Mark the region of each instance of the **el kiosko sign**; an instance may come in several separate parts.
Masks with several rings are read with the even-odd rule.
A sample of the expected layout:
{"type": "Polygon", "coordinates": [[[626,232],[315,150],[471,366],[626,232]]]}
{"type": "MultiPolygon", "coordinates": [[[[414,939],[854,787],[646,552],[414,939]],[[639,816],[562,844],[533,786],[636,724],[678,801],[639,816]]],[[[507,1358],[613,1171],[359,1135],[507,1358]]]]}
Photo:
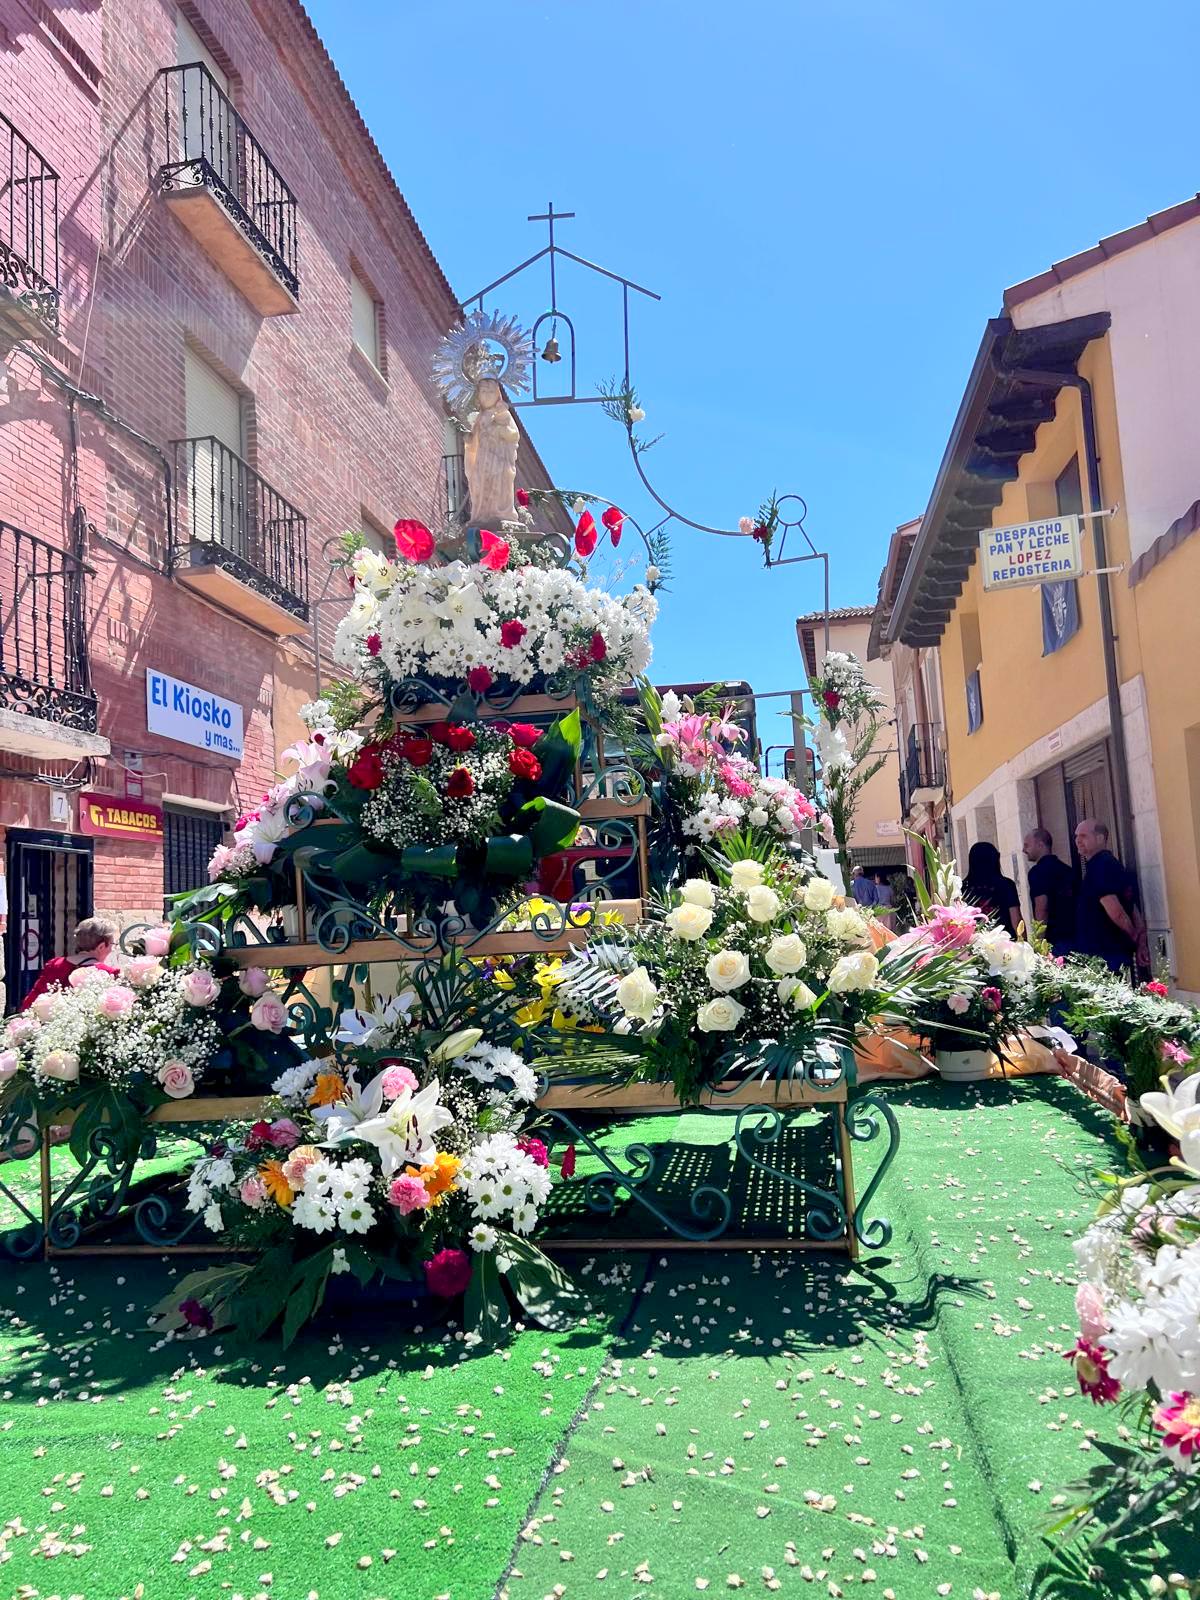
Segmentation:
{"type": "Polygon", "coordinates": [[[980,534],[980,551],[984,590],[1061,581],[1082,576],[1081,518],[1075,514],[1062,516],[1005,527],[983,529],[980,534]]]}
{"type": "Polygon", "coordinates": [[[149,667],[146,674],[147,729],[168,738],[241,760],[243,753],[243,713],[241,705],[149,667]]]}

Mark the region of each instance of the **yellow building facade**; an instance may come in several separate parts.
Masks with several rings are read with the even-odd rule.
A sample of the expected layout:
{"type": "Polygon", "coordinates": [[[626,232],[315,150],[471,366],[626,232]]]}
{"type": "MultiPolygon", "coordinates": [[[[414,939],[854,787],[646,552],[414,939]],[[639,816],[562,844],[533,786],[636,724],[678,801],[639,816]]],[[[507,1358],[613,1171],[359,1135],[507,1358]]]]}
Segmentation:
{"type": "Polygon", "coordinates": [[[989,321],[887,630],[888,639],[940,650],[953,841],[959,862],[976,839],[991,839],[1027,901],[1021,840],[1032,826],[1048,827],[1060,857],[1071,860],[1073,825],[1087,815],[1105,821],[1121,858],[1135,867],[1153,951],[1180,991],[1200,997],[1200,536],[1200,319],[1194,286],[1200,273],[1200,207],[1191,200],[1006,292],[1004,316],[989,321]],[[978,553],[979,532],[1081,510],[1112,513],[1084,523],[1082,577],[1074,583],[984,590],[978,553]]]}

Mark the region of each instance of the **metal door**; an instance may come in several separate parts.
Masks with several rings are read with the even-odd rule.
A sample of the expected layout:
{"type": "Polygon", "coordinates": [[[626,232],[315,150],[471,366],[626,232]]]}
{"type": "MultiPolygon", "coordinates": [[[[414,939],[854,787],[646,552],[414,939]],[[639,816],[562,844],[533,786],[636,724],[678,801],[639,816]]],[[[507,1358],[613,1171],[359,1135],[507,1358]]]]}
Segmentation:
{"type": "Polygon", "coordinates": [[[10,906],[7,932],[5,936],[6,1008],[12,1011],[22,1002],[47,960],[70,953],[70,938],[77,923],[92,915],[92,840],[33,830],[10,830],[7,836],[7,866],[10,906]]]}

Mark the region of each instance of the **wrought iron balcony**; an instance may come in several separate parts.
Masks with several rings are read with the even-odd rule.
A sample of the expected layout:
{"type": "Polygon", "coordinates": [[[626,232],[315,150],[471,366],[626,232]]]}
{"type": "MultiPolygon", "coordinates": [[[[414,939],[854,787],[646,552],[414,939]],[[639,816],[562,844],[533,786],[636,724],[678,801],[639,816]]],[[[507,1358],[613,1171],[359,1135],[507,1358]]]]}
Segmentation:
{"type": "Polygon", "coordinates": [[[299,293],[296,199],[207,67],[199,62],[162,69],[164,149],[159,174],[159,191],[206,252],[263,315],[287,314],[297,309],[299,293]]]}
{"type": "Polygon", "coordinates": [[[59,265],[58,174],[4,115],[0,112],[0,325],[17,338],[41,337],[58,331],[59,265]]]}
{"type": "MultiPolygon", "coordinates": [[[[84,735],[97,732],[97,700],[91,686],[84,620],[84,566],[77,556],[7,523],[0,522],[0,712],[17,713],[84,735]]],[[[44,742],[34,739],[27,753],[49,753],[44,742]]]]}
{"type": "Polygon", "coordinates": [[[940,723],[913,723],[908,732],[901,788],[905,812],[914,800],[935,798],[945,787],[945,767],[940,723]]]}
{"type": "Polygon", "coordinates": [[[218,604],[279,635],[305,632],[308,616],[307,519],[235,454],[213,436],[175,441],[177,520],[170,566],[180,582],[206,594],[218,604]]]}

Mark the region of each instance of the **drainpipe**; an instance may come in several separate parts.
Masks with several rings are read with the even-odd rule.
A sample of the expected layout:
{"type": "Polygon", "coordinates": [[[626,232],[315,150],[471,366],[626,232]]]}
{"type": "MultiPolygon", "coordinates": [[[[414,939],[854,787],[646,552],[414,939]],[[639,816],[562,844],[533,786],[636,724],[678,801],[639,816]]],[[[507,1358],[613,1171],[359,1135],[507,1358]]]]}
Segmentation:
{"type": "MultiPolygon", "coordinates": [[[[1118,817],[1123,839],[1124,865],[1136,874],[1136,853],[1127,750],[1121,706],[1118,670],[1104,518],[1093,516],[1090,521],[1097,572],[1096,579],[1111,739],[1114,752],[1114,780],[1118,817]]],[[[1065,374],[1020,367],[1009,367],[1000,362],[996,370],[1004,377],[1052,388],[1072,386],[1080,397],[1088,487],[1089,511],[1096,512],[1103,508],[1092,384],[1078,373],[1065,374]]]]}

